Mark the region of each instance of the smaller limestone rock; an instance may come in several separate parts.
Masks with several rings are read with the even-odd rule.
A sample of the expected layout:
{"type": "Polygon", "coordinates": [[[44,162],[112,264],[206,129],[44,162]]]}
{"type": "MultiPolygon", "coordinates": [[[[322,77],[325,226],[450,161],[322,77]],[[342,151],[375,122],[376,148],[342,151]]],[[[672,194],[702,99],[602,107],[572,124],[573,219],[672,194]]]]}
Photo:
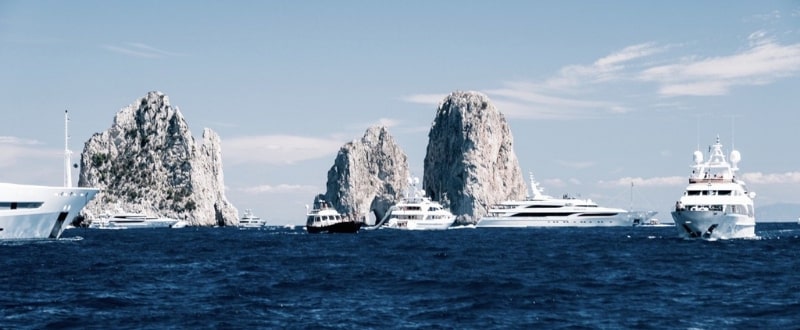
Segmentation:
{"type": "Polygon", "coordinates": [[[339,212],[360,219],[371,213],[378,219],[382,218],[391,205],[400,197],[409,176],[407,157],[384,126],[373,126],[368,129],[360,140],[355,140],[342,146],[337,155],[333,165],[328,172],[327,189],[325,197],[339,212]]]}

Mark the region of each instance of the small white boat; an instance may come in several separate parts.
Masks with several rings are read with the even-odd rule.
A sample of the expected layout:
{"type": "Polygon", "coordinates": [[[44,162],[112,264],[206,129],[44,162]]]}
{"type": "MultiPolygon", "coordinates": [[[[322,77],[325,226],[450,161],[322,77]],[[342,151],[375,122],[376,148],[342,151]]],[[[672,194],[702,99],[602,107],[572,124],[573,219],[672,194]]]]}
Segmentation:
{"type": "Polygon", "coordinates": [[[259,217],[254,215],[251,209],[245,209],[243,217],[239,220],[238,227],[241,228],[262,228],[267,226],[266,220],[262,219],[259,217]]]}

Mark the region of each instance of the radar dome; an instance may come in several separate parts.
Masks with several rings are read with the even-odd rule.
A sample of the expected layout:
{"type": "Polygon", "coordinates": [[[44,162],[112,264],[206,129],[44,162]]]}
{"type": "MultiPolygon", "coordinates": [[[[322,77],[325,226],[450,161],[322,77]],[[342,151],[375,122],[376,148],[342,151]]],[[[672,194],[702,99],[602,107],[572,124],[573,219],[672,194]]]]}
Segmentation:
{"type": "Polygon", "coordinates": [[[693,153],[694,159],[695,164],[699,164],[703,162],[703,153],[698,150],[693,153]]]}
{"type": "Polygon", "coordinates": [[[730,159],[732,163],[737,163],[741,161],[741,156],[738,150],[733,150],[730,155],[730,159]]]}

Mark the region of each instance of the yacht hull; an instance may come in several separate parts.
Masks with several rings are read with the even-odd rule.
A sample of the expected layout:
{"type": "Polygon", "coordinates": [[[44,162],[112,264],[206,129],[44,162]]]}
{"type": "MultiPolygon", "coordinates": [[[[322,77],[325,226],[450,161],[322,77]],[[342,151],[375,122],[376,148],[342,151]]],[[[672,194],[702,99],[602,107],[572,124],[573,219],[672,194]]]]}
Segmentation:
{"type": "Polygon", "coordinates": [[[267,223],[243,224],[239,223],[238,228],[243,229],[258,229],[265,228],[267,227],[267,223]]]}
{"type": "Polygon", "coordinates": [[[448,229],[454,222],[456,217],[450,219],[430,220],[402,220],[394,218],[388,220],[387,224],[383,227],[388,229],[409,230],[443,230],[448,229]]]}
{"type": "Polygon", "coordinates": [[[56,187],[9,184],[2,183],[0,187],[0,240],[55,239],[59,238],[65,228],[70,224],[83,208],[96,194],[100,190],[91,188],[56,187]]]}
{"type": "Polygon", "coordinates": [[[633,226],[633,220],[622,214],[610,217],[490,217],[486,216],[481,218],[475,227],[510,227],[514,228],[535,227],[610,227],[633,226]]]}
{"type": "Polygon", "coordinates": [[[153,218],[155,219],[150,219],[135,221],[118,220],[94,221],[90,224],[88,228],[95,229],[142,229],[165,228],[171,228],[180,221],[179,220],[167,218],[153,218]]]}
{"type": "Polygon", "coordinates": [[[681,237],[688,238],[721,239],[750,238],[756,238],[755,231],[755,219],[751,216],[740,214],[733,214],[716,211],[696,211],[683,210],[671,212],[675,225],[681,237]]]}
{"type": "Polygon", "coordinates": [[[354,221],[345,221],[323,226],[319,226],[307,225],[306,229],[308,233],[357,233],[363,224],[362,222],[354,221]]]}

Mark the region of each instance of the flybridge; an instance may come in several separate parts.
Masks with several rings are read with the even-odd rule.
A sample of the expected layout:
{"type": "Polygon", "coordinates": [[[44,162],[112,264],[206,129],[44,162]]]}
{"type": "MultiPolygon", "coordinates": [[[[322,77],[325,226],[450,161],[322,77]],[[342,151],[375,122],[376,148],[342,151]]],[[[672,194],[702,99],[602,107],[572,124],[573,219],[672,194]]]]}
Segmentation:
{"type": "Polygon", "coordinates": [[[689,180],[690,183],[711,183],[736,182],[735,173],[738,169],[737,165],[741,158],[740,153],[736,150],[731,151],[729,164],[722,150],[722,146],[718,135],[715,144],[709,147],[709,160],[703,163],[703,155],[699,150],[694,152],[694,162],[692,174],[689,180]]]}

